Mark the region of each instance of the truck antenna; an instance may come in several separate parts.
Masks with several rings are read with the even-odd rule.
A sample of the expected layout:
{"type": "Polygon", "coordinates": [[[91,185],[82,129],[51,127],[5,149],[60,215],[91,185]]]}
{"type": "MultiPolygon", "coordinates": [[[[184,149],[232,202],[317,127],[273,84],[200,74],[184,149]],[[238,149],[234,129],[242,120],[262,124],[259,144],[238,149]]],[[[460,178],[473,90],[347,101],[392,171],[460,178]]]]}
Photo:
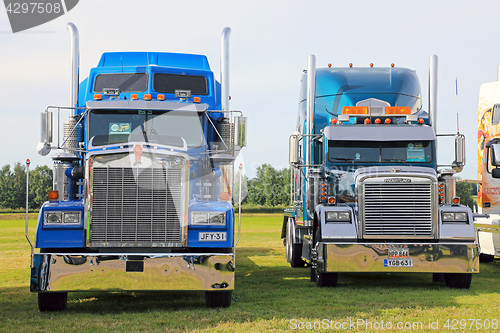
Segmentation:
{"type": "MultiPolygon", "coordinates": [[[[125,80],[123,66],[123,59],[121,54],[120,56],[121,64],[122,76],[125,82],[125,80]]],[[[126,97],[126,93],[124,90],[124,97],[125,101],[127,99],[126,97]]],[[[120,89],[120,87],[117,88],[120,89]]]]}
{"type": "Polygon", "coordinates": [[[458,81],[456,76],[456,78],[456,108],[456,112],[457,120],[456,118],[457,124],[457,133],[459,133],[459,123],[458,106],[458,81]]]}

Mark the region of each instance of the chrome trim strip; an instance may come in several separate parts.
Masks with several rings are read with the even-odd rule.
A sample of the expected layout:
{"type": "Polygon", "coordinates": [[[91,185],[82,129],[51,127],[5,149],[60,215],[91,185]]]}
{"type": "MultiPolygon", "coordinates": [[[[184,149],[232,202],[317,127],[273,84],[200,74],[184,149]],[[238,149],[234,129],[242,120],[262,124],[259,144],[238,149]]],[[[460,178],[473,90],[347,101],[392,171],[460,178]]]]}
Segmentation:
{"type": "Polygon", "coordinates": [[[34,258],[35,264],[31,274],[31,292],[52,291],[92,291],[177,290],[234,290],[234,257],[232,253],[167,254],[161,253],[148,254],[140,253],[111,253],[105,254],[71,253],[35,253],[34,258]],[[127,263],[138,264],[143,270],[127,271],[127,263]]]}
{"type": "Polygon", "coordinates": [[[345,243],[320,243],[318,250],[318,266],[321,271],[332,272],[404,272],[453,273],[479,273],[479,254],[478,245],[473,243],[466,244],[462,243],[426,243],[422,244],[414,243],[388,243],[384,244],[366,243],[359,244],[345,243]],[[384,267],[384,259],[389,259],[388,252],[389,248],[396,249],[409,248],[409,254],[408,259],[413,259],[413,267],[384,267]]]}

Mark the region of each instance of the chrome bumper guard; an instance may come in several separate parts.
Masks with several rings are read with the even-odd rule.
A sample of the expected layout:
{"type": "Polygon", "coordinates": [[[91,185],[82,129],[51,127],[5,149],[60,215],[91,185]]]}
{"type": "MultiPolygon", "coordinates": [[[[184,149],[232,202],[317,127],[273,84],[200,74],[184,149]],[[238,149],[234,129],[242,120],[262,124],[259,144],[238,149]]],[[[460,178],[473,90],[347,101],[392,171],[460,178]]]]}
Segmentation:
{"type": "Polygon", "coordinates": [[[34,264],[31,270],[31,284],[30,288],[32,292],[87,291],[150,291],[173,290],[234,290],[234,254],[215,254],[211,253],[195,254],[152,254],[134,253],[118,254],[114,253],[104,254],[35,253],[34,258],[34,264]]]}
{"type": "Polygon", "coordinates": [[[456,244],[451,243],[427,244],[413,244],[391,243],[380,244],[362,243],[353,244],[349,243],[319,243],[317,264],[319,272],[417,272],[440,273],[479,273],[479,253],[477,244],[456,244]],[[400,260],[407,259],[412,260],[403,262],[406,266],[410,262],[413,267],[389,267],[387,260],[396,259],[400,260]]]}

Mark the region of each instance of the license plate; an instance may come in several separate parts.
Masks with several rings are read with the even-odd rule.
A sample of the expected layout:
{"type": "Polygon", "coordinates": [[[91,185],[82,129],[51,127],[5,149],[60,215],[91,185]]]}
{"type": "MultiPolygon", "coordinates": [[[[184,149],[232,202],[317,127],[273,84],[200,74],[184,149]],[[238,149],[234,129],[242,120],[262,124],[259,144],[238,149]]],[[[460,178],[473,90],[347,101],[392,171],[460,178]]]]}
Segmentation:
{"type": "Polygon", "coordinates": [[[227,238],[226,233],[227,232],[200,232],[199,235],[199,241],[226,241],[227,238]]]}
{"type": "Polygon", "coordinates": [[[413,263],[413,259],[384,259],[384,267],[413,267],[414,265],[413,263]]]}

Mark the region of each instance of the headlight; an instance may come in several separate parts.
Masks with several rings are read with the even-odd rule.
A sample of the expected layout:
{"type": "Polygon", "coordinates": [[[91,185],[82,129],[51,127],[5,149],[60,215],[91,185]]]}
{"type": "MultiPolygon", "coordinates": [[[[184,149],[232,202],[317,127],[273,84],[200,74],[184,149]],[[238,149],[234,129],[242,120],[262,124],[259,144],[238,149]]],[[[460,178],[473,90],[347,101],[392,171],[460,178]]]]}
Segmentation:
{"type": "Polygon", "coordinates": [[[467,212],[442,212],[442,219],[443,223],[447,223],[462,222],[468,223],[468,216],[467,212]]]}
{"type": "Polygon", "coordinates": [[[60,212],[46,212],[45,215],[45,224],[58,224],[62,223],[62,213],[60,212]]]}
{"type": "Polygon", "coordinates": [[[208,213],[198,212],[193,212],[192,214],[191,223],[194,224],[208,224],[208,213]]]}
{"type": "Polygon", "coordinates": [[[220,212],[215,213],[209,212],[192,212],[191,220],[191,224],[195,225],[204,225],[208,224],[213,225],[225,225],[226,221],[224,212],[220,213],[220,212]]]}
{"type": "Polygon", "coordinates": [[[351,220],[351,215],[349,211],[327,211],[326,214],[326,222],[350,222],[351,220]]]}
{"type": "Polygon", "coordinates": [[[79,212],[45,212],[44,224],[48,225],[49,224],[80,224],[81,222],[81,213],[79,212]]]}
{"type": "Polygon", "coordinates": [[[209,214],[209,218],[210,224],[226,225],[225,224],[225,213],[211,213],[209,214]]]}

